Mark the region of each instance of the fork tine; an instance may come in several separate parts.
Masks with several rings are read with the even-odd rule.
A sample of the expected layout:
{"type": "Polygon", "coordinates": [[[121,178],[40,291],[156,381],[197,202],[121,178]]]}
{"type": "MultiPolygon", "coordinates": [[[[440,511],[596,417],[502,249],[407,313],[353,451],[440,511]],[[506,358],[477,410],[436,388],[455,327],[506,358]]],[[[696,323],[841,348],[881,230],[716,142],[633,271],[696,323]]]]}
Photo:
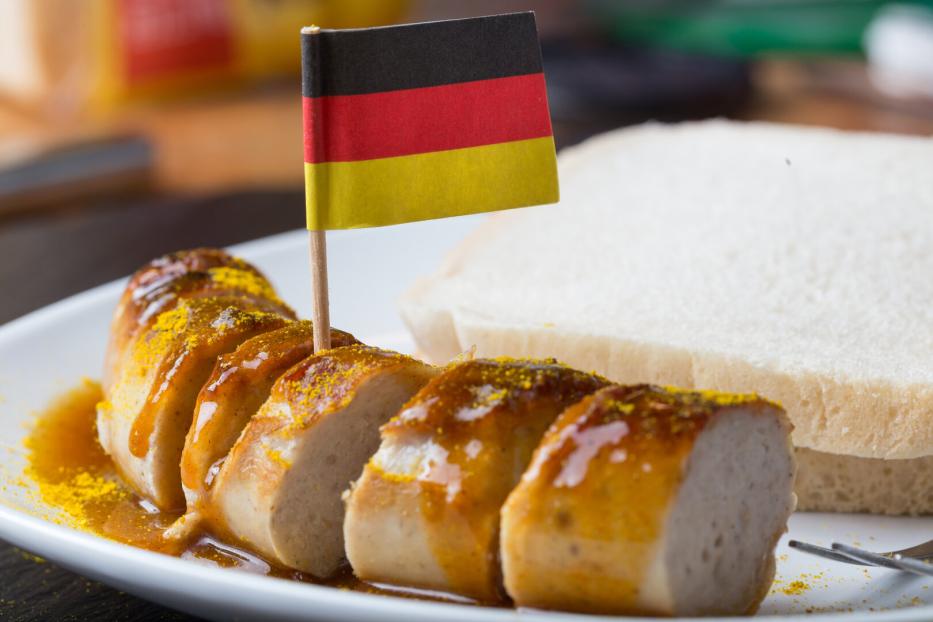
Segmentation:
{"type": "Polygon", "coordinates": [[[840,562],[858,565],[878,566],[925,576],[933,576],[933,564],[897,553],[889,554],[880,554],[840,543],[833,543],[831,549],[795,540],[790,540],[787,546],[811,554],[840,562]]]}
{"type": "Polygon", "coordinates": [[[899,555],[905,557],[909,557],[919,559],[933,564],[933,540],[911,547],[887,553],[885,555],[895,556],[899,555]]]}
{"type": "Polygon", "coordinates": [[[915,574],[927,575],[928,574],[933,575],[928,569],[917,569],[914,565],[909,563],[905,564],[903,560],[899,560],[851,546],[839,543],[832,543],[833,551],[837,551],[856,559],[860,559],[881,566],[896,570],[906,571],[915,574]]]}
{"type": "Polygon", "coordinates": [[[933,565],[924,561],[898,554],[898,555],[893,556],[897,563],[901,564],[903,569],[909,571],[928,576],[933,576],[933,565]]]}
{"type": "Polygon", "coordinates": [[[841,543],[834,542],[831,546],[833,550],[853,558],[867,562],[875,565],[897,570],[901,568],[896,564],[892,558],[888,557],[862,549],[841,543]]]}
{"type": "Polygon", "coordinates": [[[838,551],[796,540],[791,540],[787,543],[789,547],[814,555],[835,561],[856,565],[866,565],[873,566],[876,564],[857,559],[851,558],[838,551]]]}

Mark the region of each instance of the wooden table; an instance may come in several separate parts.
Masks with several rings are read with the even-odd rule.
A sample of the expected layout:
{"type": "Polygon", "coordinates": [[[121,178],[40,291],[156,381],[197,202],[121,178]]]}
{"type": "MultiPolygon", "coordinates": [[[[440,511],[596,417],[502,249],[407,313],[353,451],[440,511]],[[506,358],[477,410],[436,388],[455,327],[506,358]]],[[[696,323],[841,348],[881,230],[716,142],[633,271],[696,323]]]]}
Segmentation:
{"type": "MultiPolygon", "coordinates": [[[[84,289],[127,274],[152,257],[176,249],[197,246],[223,246],[303,226],[303,194],[296,154],[299,147],[296,103],[275,99],[232,104],[216,109],[197,107],[147,121],[167,157],[159,170],[162,181],[160,194],[65,204],[55,211],[20,215],[0,223],[0,323],[84,289]],[[259,120],[235,136],[237,148],[267,143],[268,134],[276,136],[286,156],[272,150],[260,151],[230,167],[224,165],[224,145],[207,145],[201,153],[185,147],[185,136],[205,135],[208,123],[235,124],[245,110],[259,120]],[[247,192],[219,191],[237,180],[251,187],[247,192]]],[[[758,88],[752,98],[735,116],[743,118],[933,135],[933,111],[930,107],[890,103],[866,86],[864,70],[854,63],[806,65],[779,62],[764,64],[755,75],[758,88]]],[[[40,620],[182,620],[188,617],[124,594],[35,559],[11,547],[0,545],[0,619],[15,621],[40,620]]],[[[566,142],[571,130],[557,123],[557,140],[566,142]]]]}

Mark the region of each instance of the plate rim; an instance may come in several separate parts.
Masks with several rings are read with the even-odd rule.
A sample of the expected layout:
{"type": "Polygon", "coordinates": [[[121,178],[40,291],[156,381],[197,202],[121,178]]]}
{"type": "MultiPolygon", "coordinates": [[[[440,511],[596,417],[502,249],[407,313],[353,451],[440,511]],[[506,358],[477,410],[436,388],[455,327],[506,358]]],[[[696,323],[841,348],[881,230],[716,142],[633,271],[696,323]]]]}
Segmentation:
{"type": "MultiPolygon", "coordinates": [[[[0,502],[0,538],[53,562],[74,568],[70,561],[59,562],[55,547],[60,545],[62,550],[75,550],[128,564],[144,562],[153,571],[164,571],[174,584],[196,582],[199,589],[219,588],[253,590],[258,582],[265,597],[286,597],[289,602],[318,603],[343,609],[349,621],[355,615],[385,615],[386,600],[391,602],[395,615],[408,615],[415,619],[455,620],[478,619],[477,612],[481,611],[482,619],[497,622],[521,617],[580,622],[591,621],[595,622],[627,620],[634,622],[656,622],[659,618],[584,614],[580,613],[519,608],[480,607],[455,603],[444,603],[405,598],[398,596],[346,591],[323,585],[318,585],[259,575],[243,571],[209,567],[164,554],[154,552],[60,525],[0,502]],[[37,547],[32,540],[19,535],[31,535],[42,538],[37,547]]],[[[827,612],[783,615],[669,618],[681,622],[713,622],[720,620],[752,619],[773,622],[808,619],[853,621],[863,619],[873,622],[909,622],[926,619],[920,615],[933,613],[933,605],[877,611],[827,612]]],[[[108,584],[105,570],[100,570],[104,577],[95,579],[108,584]]]]}

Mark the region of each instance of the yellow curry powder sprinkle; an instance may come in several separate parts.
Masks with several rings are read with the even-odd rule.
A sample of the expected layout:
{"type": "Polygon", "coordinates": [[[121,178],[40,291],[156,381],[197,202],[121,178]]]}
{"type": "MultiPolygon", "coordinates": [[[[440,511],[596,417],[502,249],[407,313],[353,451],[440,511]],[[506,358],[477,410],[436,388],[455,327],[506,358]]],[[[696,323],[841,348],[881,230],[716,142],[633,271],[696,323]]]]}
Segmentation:
{"type": "Polygon", "coordinates": [[[266,454],[270,461],[276,464],[284,470],[289,468],[293,465],[290,460],[286,458],[280,450],[269,447],[265,447],[266,454]]]}
{"type": "MultiPolygon", "coordinates": [[[[562,385],[570,388],[600,380],[599,376],[575,370],[555,359],[524,359],[502,356],[493,358],[473,359],[456,359],[444,366],[444,372],[435,378],[403,407],[399,414],[393,417],[387,425],[387,429],[400,429],[406,426],[434,425],[428,421],[453,415],[456,420],[469,424],[483,418],[512,400],[522,400],[530,397],[528,393],[562,385]]],[[[445,435],[445,428],[436,428],[435,434],[445,435]]]]}
{"type": "Polygon", "coordinates": [[[805,582],[800,580],[794,580],[779,590],[786,595],[793,596],[802,594],[810,589],[810,585],[805,582]]]}
{"type": "Polygon", "coordinates": [[[31,432],[24,441],[27,450],[28,462],[23,475],[36,485],[38,496],[43,503],[61,510],[66,518],[56,520],[84,530],[94,530],[93,515],[127,497],[129,493],[118,481],[108,458],[96,439],[95,406],[102,398],[101,385],[86,379],[81,385],[58,400],[39,418],[33,424],[31,432]]]}
{"type": "Polygon", "coordinates": [[[319,408],[326,404],[331,408],[336,409],[344,406],[348,403],[350,396],[350,384],[355,377],[361,374],[360,369],[349,366],[341,366],[336,369],[314,375],[310,378],[303,378],[289,383],[288,390],[294,395],[299,396],[298,403],[302,408],[302,414],[305,410],[319,408]]]}
{"type": "Polygon", "coordinates": [[[233,290],[237,290],[254,296],[268,299],[279,303],[279,299],[271,284],[263,277],[251,271],[228,266],[209,268],[208,273],[212,281],[219,286],[233,290]]]}
{"type": "Polygon", "coordinates": [[[176,516],[148,510],[120,479],[112,462],[98,442],[97,435],[95,405],[101,401],[102,391],[98,383],[86,379],[81,385],[57,399],[35,419],[24,443],[27,461],[23,474],[23,485],[28,488],[41,515],[50,521],[151,550],[170,552],[170,546],[160,535],[176,516]]]}
{"type": "Polygon", "coordinates": [[[354,396],[353,390],[357,384],[381,367],[389,367],[412,359],[406,355],[361,345],[351,345],[319,354],[308,367],[302,377],[292,380],[284,384],[285,391],[297,398],[297,403],[301,408],[296,411],[300,418],[294,422],[298,426],[306,425],[309,421],[300,417],[309,414],[311,418],[322,413],[331,412],[347,406],[354,396]]]}
{"type": "Polygon", "coordinates": [[[44,564],[48,562],[45,559],[41,557],[24,550],[16,549],[17,553],[23,558],[34,563],[39,564],[44,564]]]}
{"type": "Polygon", "coordinates": [[[42,500],[49,505],[59,508],[71,518],[65,521],[69,526],[88,531],[95,531],[95,525],[91,518],[91,505],[109,505],[127,496],[127,491],[114,480],[86,472],[73,473],[70,478],[57,483],[46,481],[40,482],[39,490],[42,500]]]}
{"type": "Polygon", "coordinates": [[[500,389],[498,399],[493,398],[494,394],[480,397],[480,402],[490,399],[501,401],[511,393],[517,391],[529,391],[539,384],[547,381],[548,377],[556,378],[561,371],[570,369],[565,365],[554,359],[520,359],[502,356],[490,359],[495,363],[491,365],[481,360],[464,363],[473,366],[474,371],[478,374],[478,380],[500,389]]]}
{"type": "Polygon", "coordinates": [[[134,345],[134,355],[143,366],[157,364],[168,354],[174,352],[178,354],[184,351],[190,352],[203,345],[211,343],[229,331],[240,328],[261,325],[282,320],[282,316],[275,313],[240,308],[229,303],[225,306],[210,298],[202,299],[180,300],[175,307],[158,315],[153,325],[134,345]]]}
{"type": "Polygon", "coordinates": [[[665,390],[673,394],[688,396],[695,396],[700,400],[710,402],[718,406],[730,406],[741,405],[759,401],[765,401],[762,397],[754,393],[732,393],[710,390],[687,389],[673,386],[662,386],[665,390]]]}
{"type": "Polygon", "coordinates": [[[380,461],[380,454],[375,454],[370,460],[367,468],[371,469],[376,474],[383,480],[389,482],[402,484],[414,482],[418,479],[413,472],[406,473],[394,471],[386,470],[380,461]]]}
{"type": "Polygon", "coordinates": [[[189,322],[191,310],[187,301],[182,300],[173,308],[158,315],[150,331],[134,345],[134,356],[141,362],[145,364],[153,364],[171,348],[177,337],[185,331],[189,322]]]}
{"type": "MultiPolygon", "coordinates": [[[[476,391],[476,399],[474,403],[475,407],[494,406],[500,403],[508,397],[509,392],[505,387],[498,390],[485,390],[476,391]]],[[[485,385],[480,389],[485,389],[490,387],[490,385],[485,385]]]]}
{"type": "Polygon", "coordinates": [[[607,411],[611,411],[623,415],[629,415],[634,413],[635,409],[635,404],[612,398],[610,398],[604,401],[603,406],[607,411]]]}
{"type": "Polygon", "coordinates": [[[190,309],[187,300],[181,300],[173,309],[164,312],[158,315],[152,329],[157,333],[177,334],[184,330],[188,322],[190,309]]]}

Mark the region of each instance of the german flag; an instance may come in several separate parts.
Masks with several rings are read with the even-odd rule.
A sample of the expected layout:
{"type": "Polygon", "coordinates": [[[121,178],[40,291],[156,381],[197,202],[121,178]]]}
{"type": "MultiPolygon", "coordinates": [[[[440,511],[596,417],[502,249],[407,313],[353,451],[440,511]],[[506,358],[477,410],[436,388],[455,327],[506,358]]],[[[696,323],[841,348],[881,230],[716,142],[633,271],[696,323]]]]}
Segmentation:
{"type": "Polygon", "coordinates": [[[316,230],[370,227],[555,202],[559,198],[554,145],[534,15],[530,12],[357,30],[302,30],[304,147],[308,229],[316,230]]]}

